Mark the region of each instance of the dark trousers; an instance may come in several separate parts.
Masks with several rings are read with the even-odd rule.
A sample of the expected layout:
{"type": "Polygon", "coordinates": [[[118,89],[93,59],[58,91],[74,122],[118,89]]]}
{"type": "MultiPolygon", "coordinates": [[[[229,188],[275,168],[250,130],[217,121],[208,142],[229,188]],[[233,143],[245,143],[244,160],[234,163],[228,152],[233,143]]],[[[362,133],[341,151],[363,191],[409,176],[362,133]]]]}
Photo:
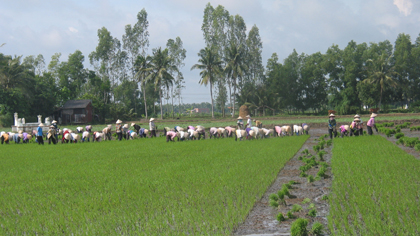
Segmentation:
{"type": "Polygon", "coordinates": [[[57,143],[55,138],[52,136],[48,139],[48,144],[51,144],[51,141],[54,145],[55,144],[57,143]]]}
{"type": "Polygon", "coordinates": [[[151,130],[150,133],[151,137],[156,137],[156,130],[151,130]]]}
{"type": "Polygon", "coordinates": [[[166,142],[173,141],[175,141],[171,139],[171,135],[166,135],[166,142]]]}
{"type": "Polygon", "coordinates": [[[5,139],[2,135],[1,140],[1,144],[2,144],[4,143],[9,144],[9,140],[5,141],[4,142],[5,139]]]}
{"type": "Polygon", "coordinates": [[[44,145],[43,136],[37,136],[38,143],[40,146],[40,144],[44,145]]]}
{"type": "Polygon", "coordinates": [[[368,126],[367,127],[368,131],[368,135],[372,135],[373,134],[372,129],[372,127],[368,126]]]}
{"type": "Polygon", "coordinates": [[[122,133],[117,133],[117,137],[120,142],[122,139],[122,133]]]}
{"type": "Polygon", "coordinates": [[[358,136],[363,132],[359,129],[353,129],[355,130],[351,129],[350,130],[350,136],[354,136],[352,135],[357,136],[358,136]]]}
{"type": "Polygon", "coordinates": [[[337,131],[332,129],[328,129],[329,135],[331,140],[333,138],[332,134],[334,133],[334,139],[337,135],[337,131]]]}

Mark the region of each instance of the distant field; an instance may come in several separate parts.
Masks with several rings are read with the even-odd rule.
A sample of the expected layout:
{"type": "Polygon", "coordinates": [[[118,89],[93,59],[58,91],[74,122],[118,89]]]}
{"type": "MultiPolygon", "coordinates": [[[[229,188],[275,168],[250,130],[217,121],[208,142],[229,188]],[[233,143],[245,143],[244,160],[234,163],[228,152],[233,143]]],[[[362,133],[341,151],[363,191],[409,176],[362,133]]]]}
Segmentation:
{"type": "Polygon", "coordinates": [[[0,168],[0,235],[178,235],[229,235],[237,224],[243,221],[254,204],[263,194],[286,162],[298,151],[308,136],[293,136],[293,137],[237,142],[232,139],[206,140],[185,142],[168,143],[162,138],[61,145],[1,145],[0,168]]]}
{"type": "Polygon", "coordinates": [[[334,139],[332,169],[334,176],[330,201],[329,227],[333,235],[420,235],[420,216],[418,210],[420,194],[419,188],[420,184],[420,161],[403,151],[397,146],[378,135],[351,138],[334,139]]]}

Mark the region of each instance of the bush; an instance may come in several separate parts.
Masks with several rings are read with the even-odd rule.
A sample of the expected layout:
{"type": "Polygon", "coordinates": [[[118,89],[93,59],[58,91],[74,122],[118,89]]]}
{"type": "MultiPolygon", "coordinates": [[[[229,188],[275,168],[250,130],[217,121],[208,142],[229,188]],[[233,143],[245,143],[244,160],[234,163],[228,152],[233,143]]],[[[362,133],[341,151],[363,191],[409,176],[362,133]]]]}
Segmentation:
{"type": "Polygon", "coordinates": [[[283,214],[281,213],[280,212],[277,216],[277,220],[280,222],[285,221],[286,220],[283,214]]]}
{"type": "Polygon", "coordinates": [[[287,212],[287,216],[289,219],[293,219],[294,217],[293,213],[290,211],[287,212]]]}
{"type": "Polygon", "coordinates": [[[291,228],[291,235],[294,236],[304,236],[308,235],[308,232],[306,228],[308,224],[308,221],[309,220],[300,218],[298,219],[292,223],[291,228]]]}
{"type": "Polygon", "coordinates": [[[321,235],[323,230],[323,225],[321,224],[322,223],[316,222],[312,225],[311,233],[314,235],[321,235]]]}

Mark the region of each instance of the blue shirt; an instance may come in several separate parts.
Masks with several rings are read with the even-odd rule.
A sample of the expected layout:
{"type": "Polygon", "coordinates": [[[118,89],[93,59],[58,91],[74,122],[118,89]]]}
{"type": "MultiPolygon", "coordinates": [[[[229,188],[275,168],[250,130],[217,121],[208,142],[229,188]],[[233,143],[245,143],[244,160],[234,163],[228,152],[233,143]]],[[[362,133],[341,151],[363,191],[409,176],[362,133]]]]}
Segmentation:
{"type": "Polygon", "coordinates": [[[43,136],[42,127],[38,127],[37,130],[37,136],[43,136]]]}

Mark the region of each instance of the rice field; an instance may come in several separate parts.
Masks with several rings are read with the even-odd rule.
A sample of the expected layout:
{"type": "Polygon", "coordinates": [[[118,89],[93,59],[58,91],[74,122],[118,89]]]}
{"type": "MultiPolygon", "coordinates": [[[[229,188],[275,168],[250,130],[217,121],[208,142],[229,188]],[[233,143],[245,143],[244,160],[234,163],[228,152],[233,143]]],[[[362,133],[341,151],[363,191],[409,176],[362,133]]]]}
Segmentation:
{"type": "Polygon", "coordinates": [[[334,235],[420,235],[420,227],[419,199],[420,195],[420,161],[416,159],[379,135],[358,137],[350,139],[334,139],[332,169],[334,177],[330,199],[330,213],[328,217],[329,228],[334,235]]]}
{"type": "Polygon", "coordinates": [[[294,136],[286,138],[275,138],[242,142],[236,142],[232,139],[227,139],[166,143],[164,138],[144,139],[116,142],[84,143],[69,145],[1,145],[0,170],[0,235],[187,235],[229,235],[238,224],[243,221],[254,204],[263,194],[284,165],[299,149],[309,136],[294,136]]]}

